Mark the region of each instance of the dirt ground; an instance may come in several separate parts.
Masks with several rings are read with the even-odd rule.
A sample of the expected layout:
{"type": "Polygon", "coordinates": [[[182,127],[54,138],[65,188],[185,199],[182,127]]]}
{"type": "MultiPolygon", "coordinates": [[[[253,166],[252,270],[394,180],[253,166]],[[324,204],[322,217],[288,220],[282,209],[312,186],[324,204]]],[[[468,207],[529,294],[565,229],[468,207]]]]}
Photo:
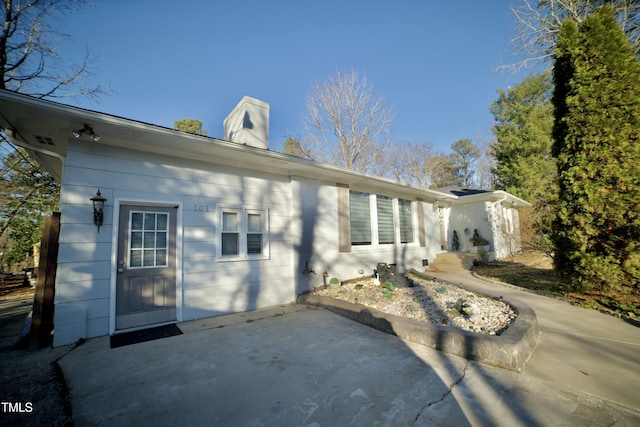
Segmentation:
{"type": "Polygon", "coordinates": [[[493,269],[476,269],[477,273],[526,288],[545,292],[552,295],[564,297],[573,303],[582,307],[595,309],[609,314],[626,316],[636,319],[640,318],[640,294],[610,290],[594,291],[581,293],[565,291],[553,272],[553,259],[539,251],[525,251],[506,260],[493,264],[493,269]]]}
{"type": "Polygon", "coordinates": [[[34,290],[29,287],[11,285],[0,287],[0,380],[1,387],[0,396],[0,426],[73,426],[70,403],[67,398],[66,384],[56,361],[69,351],[70,347],[35,349],[28,349],[21,338],[26,319],[32,307],[34,290]]]}

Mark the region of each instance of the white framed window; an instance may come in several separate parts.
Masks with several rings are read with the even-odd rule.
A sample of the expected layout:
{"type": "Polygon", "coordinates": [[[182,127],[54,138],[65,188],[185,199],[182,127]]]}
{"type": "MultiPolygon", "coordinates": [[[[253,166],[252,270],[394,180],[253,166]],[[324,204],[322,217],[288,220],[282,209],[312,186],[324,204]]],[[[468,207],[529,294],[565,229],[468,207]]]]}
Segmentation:
{"type": "Polygon", "coordinates": [[[354,191],[350,191],[349,199],[350,217],[351,245],[372,245],[371,219],[370,194],[366,193],[354,191]]]}
{"type": "Polygon", "coordinates": [[[141,268],[147,268],[164,267],[168,266],[168,244],[169,220],[169,213],[163,212],[142,212],[130,211],[130,217],[129,224],[131,224],[129,232],[129,251],[128,268],[132,269],[141,268]]]}
{"type": "Polygon", "coordinates": [[[395,227],[394,218],[393,201],[392,197],[376,195],[377,215],[378,244],[391,244],[395,243],[395,227]]]}
{"type": "Polygon", "coordinates": [[[412,204],[413,206],[412,200],[398,199],[399,222],[400,226],[400,243],[413,243],[414,239],[413,214],[412,204]]]}
{"type": "Polygon", "coordinates": [[[240,256],[240,236],[241,212],[237,210],[224,210],[221,214],[222,218],[221,225],[221,236],[220,243],[222,256],[240,256]]]}
{"type": "Polygon", "coordinates": [[[395,244],[399,242],[403,244],[412,244],[416,241],[414,235],[415,231],[414,223],[413,200],[400,199],[382,195],[376,195],[350,190],[349,195],[349,220],[352,246],[369,246],[395,244]]]}
{"type": "Polygon", "coordinates": [[[258,259],[265,259],[269,257],[268,226],[268,209],[248,209],[219,207],[219,243],[217,253],[219,261],[229,260],[227,261],[258,259]]]}

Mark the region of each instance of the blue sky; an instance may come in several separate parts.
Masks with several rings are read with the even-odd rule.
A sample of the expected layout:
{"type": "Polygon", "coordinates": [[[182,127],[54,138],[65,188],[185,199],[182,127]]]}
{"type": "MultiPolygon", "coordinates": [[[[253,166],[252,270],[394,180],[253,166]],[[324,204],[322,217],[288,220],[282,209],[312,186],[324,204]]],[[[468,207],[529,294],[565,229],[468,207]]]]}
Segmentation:
{"type": "Polygon", "coordinates": [[[251,96],[270,103],[270,148],[279,151],[286,136],[302,136],[301,116],[312,85],[329,79],[339,70],[354,70],[366,77],[395,113],[394,140],[400,142],[431,141],[443,153],[448,152],[451,144],[462,138],[489,138],[492,121],[489,106],[497,97],[496,88],[506,88],[523,78],[492,70],[500,63],[513,61],[509,44],[516,28],[510,7],[515,2],[504,0],[414,1],[350,0],[247,0],[241,1],[97,0],[95,5],[79,15],[68,16],[61,23],[61,29],[73,39],[60,50],[68,60],[80,60],[86,48],[100,57],[94,68],[96,83],[111,86],[115,93],[103,96],[98,104],[80,99],[74,105],[172,128],[175,119],[190,118],[201,119],[210,136],[222,137],[222,121],[244,95],[251,96]]]}

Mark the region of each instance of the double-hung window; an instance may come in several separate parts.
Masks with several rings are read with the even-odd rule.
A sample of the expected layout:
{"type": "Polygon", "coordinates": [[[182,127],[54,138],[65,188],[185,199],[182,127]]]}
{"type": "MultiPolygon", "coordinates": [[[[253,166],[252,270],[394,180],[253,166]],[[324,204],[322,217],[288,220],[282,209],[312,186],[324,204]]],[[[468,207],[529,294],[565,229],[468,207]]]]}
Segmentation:
{"type": "Polygon", "coordinates": [[[261,259],[269,257],[267,209],[252,209],[220,208],[220,224],[218,258],[224,260],[261,259]]]}
{"type": "Polygon", "coordinates": [[[246,211],[247,223],[247,255],[259,255],[263,254],[264,246],[265,217],[262,211],[246,211]]]}
{"type": "Polygon", "coordinates": [[[222,214],[221,246],[221,256],[238,256],[240,253],[240,238],[241,212],[235,210],[231,211],[225,210],[222,214]]]}

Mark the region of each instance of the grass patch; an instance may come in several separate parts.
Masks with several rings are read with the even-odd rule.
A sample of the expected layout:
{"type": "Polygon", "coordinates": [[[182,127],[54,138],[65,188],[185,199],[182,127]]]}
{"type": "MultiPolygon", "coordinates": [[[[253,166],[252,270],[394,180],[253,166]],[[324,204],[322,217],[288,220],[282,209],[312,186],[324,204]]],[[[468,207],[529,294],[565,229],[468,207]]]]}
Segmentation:
{"type": "Polygon", "coordinates": [[[562,297],[570,299],[573,304],[592,309],[604,309],[608,311],[633,317],[640,318],[640,296],[630,292],[598,291],[586,293],[569,292],[557,278],[553,269],[551,261],[539,253],[531,252],[526,252],[521,255],[515,256],[512,262],[498,262],[475,266],[474,270],[478,275],[549,295],[562,297]]]}
{"type": "Polygon", "coordinates": [[[557,296],[564,296],[564,289],[561,283],[557,279],[553,270],[536,267],[532,267],[517,263],[501,263],[497,264],[488,264],[474,267],[474,271],[481,276],[491,278],[520,287],[557,296]]]}

